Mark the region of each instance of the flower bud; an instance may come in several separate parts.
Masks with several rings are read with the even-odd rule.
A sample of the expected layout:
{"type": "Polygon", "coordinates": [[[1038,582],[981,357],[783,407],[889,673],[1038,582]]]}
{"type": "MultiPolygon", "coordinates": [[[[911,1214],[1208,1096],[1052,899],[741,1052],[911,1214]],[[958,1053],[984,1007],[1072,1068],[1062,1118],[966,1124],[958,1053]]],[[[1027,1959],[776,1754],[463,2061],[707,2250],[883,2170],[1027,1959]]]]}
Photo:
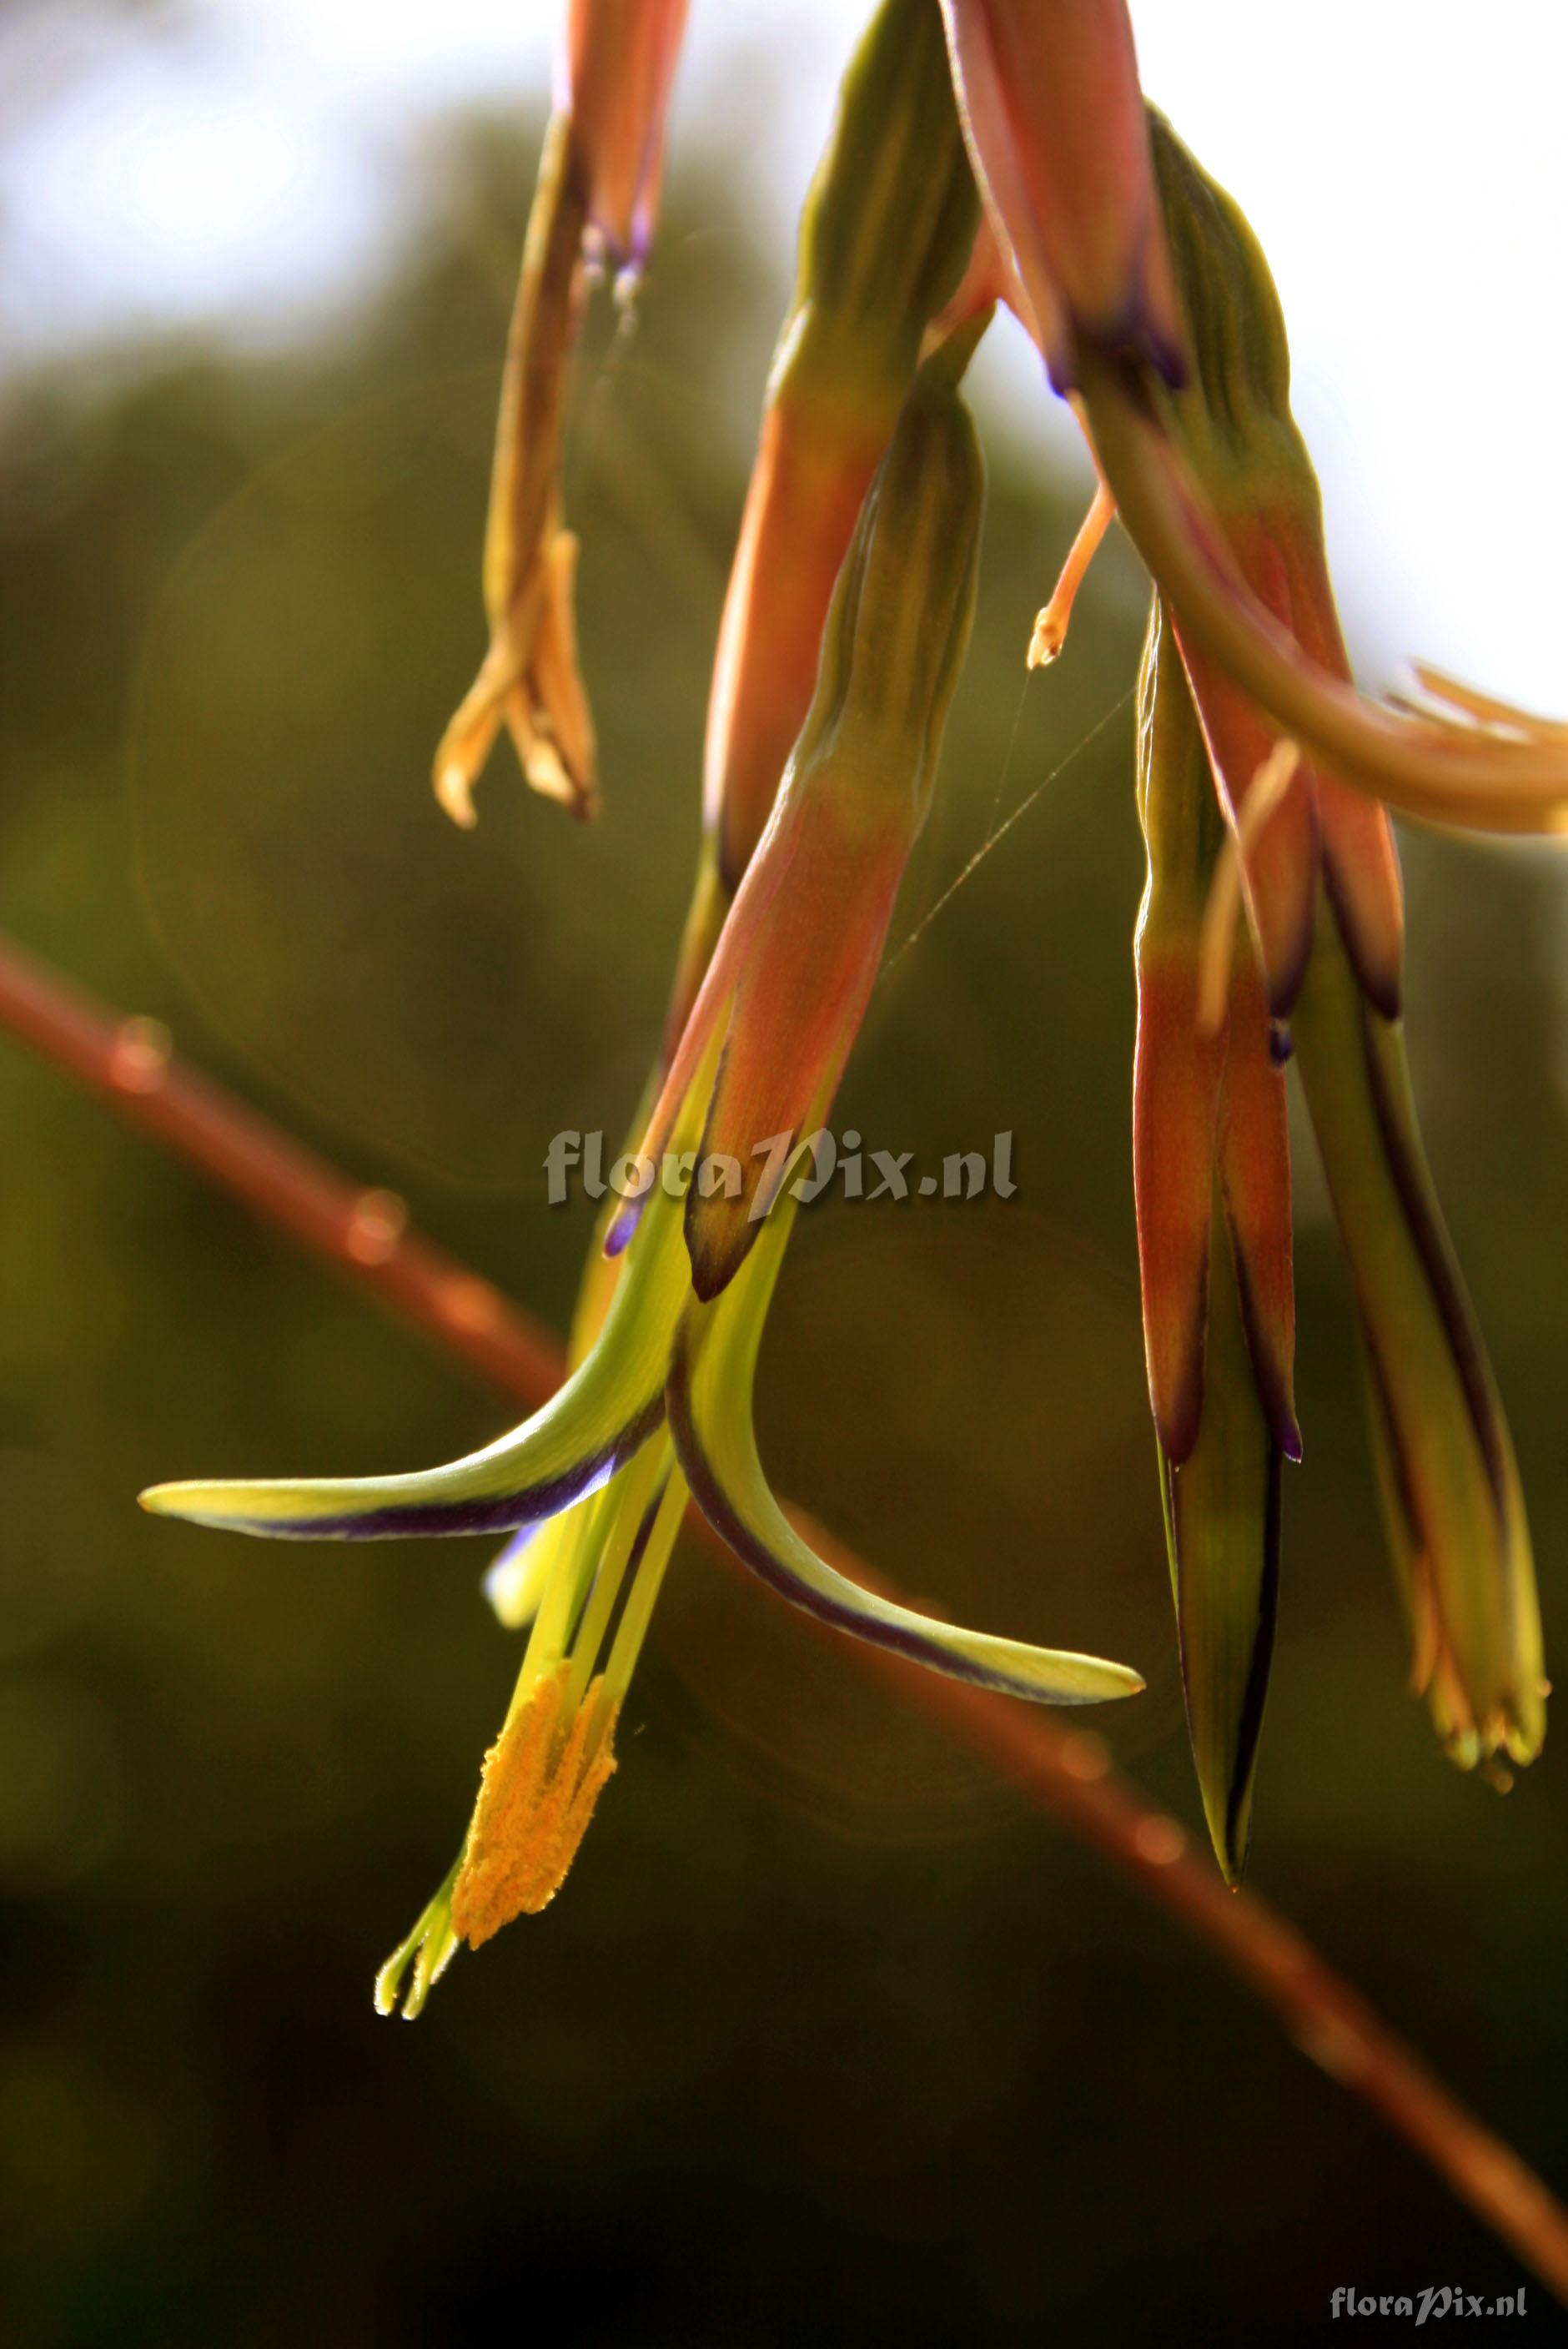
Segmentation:
{"type": "Polygon", "coordinates": [[[1139,728],[1139,802],[1149,869],[1135,944],[1139,1006],[1134,1091],[1134,1180],[1146,1347],[1187,1713],[1198,1778],[1214,1848],[1229,1880],[1237,1881],[1246,1860],[1256,1750],[1273,1642],[1278,1565],[1281,1458],[1301,1456],[1292,1398],[1294,1337],[1290,1174],[1283,1074],[1271,1057],[1268,1014],[1255,965],[1244,941],[1235,941],[1218,1019],[1203,1016],[1204,927],[1226,833],[1210,782],[1202,737],[1166,616],[1156,602],[1144,657],[1139,728]]]}

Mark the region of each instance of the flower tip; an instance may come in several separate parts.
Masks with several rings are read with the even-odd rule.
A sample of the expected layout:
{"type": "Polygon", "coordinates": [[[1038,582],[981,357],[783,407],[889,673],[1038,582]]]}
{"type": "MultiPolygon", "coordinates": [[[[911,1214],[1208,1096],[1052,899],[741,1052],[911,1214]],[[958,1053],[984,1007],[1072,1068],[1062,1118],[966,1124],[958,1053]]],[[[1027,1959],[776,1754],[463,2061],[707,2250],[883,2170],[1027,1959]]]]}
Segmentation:
{"type": "Polygon", "coordinates": [[[688,1197],[684,1223],[693,1292],[703,1305],[710,1305],[725,1291],[748,1254],[761,1229],[761,1219],[734,1213],[742,1202],[699,1201],[693,1193],[688,1197]],[[719,1208],[728,1208],[728,1213],[715,1213],[719,1208]]]}
{"type": "Polygon", "coordinates": [[[642,1213],[643,1198],[639,1196],[626,1198],[612,1221],[603,1242],[603,1255],[613,1261],[623,1253],[634,1235],[642,1213]]]}
{"type": "Polygon", "coordinates": [[[452,822],[463,830],[472,830],[478,821],[472,797],[472,779],[465,770],[450,761],[438,768],[434,779],[434,792],[438,804],[452,822]]]}
{"type": "Polygon", "coordinates": [[[1053,665],[1059,657],[1065,642],[1066,630],[1050,605],[1040,610],[1037,616],[1026,654],[1026,669],[1031,671],[1053,665]]]}

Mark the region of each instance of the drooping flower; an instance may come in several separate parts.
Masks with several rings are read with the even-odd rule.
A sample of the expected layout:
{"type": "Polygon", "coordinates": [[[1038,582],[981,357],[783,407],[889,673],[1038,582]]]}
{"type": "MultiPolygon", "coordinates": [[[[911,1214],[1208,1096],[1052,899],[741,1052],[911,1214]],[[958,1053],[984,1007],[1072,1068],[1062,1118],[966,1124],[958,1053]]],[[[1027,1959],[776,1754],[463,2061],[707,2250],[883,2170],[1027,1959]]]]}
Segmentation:
{"type": "MultiPolygon", "coordinates": [[[[1529,1536],[1506,1423],[1421,1154],[1400,1029],[1402,912],[1397,855],[1385,810],[1346,790],[1274,728],[1157,595],[1144,672],[1139,781],[1150,874],[1140,926],[1135,1174],[1148,1350],[1191,1738],[1215,1848],[1233,1880],[1242,1866],[1272,1628],[1279,1536],[1279,1461],[1298,1454],[1290,1410],[1289,1169],[1278,1055],[1294,1048],[1356,1289],[1385,1516],[1414,1640],[1413,1686],[1427,1696],[1444,1746],[1461,1765],[1529,1760],[1542,1742],[1545,1687],[1529,1536]],[[1249,952],[1226,913],[1230,888],[1245,898],[1249,952]]],[[[1253,582],[1327,676],[1349,677],[1324,553],[1318,484],[1288,408],[1288,349],[1273,282],[1244,221],[1161,125],[1155,140],[1193,373],[1170,403],[1194,474],[1253,582]]]]}
{"type": "MultiPolygon", "coordinates": [[[[1393,1001],[1398,895],[1387,869],[1376,873],[1378,812],[1356,807],[1351,792],[1432,821],[1497,833],[1553,833],[1568,826],[1568,731],[1418,670],[1430,695],[1426,710],[1368,702],[1354,688],[1327,587],[1315,486],[1287,407],[1288,361],[1283,322],[1266,263],[1238,206],[1213,183],[1153,109],[1149,119],[1169,243],[1188,330],[1208,341],[1208,382],[1173,388],[1135,358],[1092,350],[1080,374],[1081,404],[1099,464],[1121,519],[1166,598],[1217,762],[1239,791],[1259,744],[1285,734],[1316,767],[1328,881],[1352,927],[1360,968],[1393,1001]]],[[[1285,794],[1251,863],[1247,883],[1275,1009],[1286,1008],[1305,968],[1312,901],[1305,795],[1285,794]]]]}
{"type": "Polygon", "coordinates": [[[686,0],[571,0],[552,114],[545,140],[505,357],[483,560],[483,597],[491,638],[477,678],[443,735],[433,767],[436,794],[455,822],[473,823],[472,789],[504,724],[531,787],[586,816],[596,807],[594,735],[577,662],[573,597],[577,544],[561,521],[560,450],[569,377],[590,266],[609,258],[629,287],[648,254],[662,168],[664,121],[685,24],[686,0]]]}
{"type": "MultiPolygon", "coordinates": [[[[1212,503],[1191,421],[1214,421],[1204,402],[1183,404],[1194,255],[1210,276],[1208,305],[1222,316],[1262,261],[1241,217],[1191,163],[1159,115],[1142,106],[1125,0],[944,0],[958,105],[993,233],[1021,285],[1020,315],[1039,347],[1057,389],[1076,398],[1105,487],[1166,599],[1187,654],[1213,666],[1206,683],[1210,710],[1222,698],[1220,676],[1266,727],[1286,733],[1343,785],[1430,820],[1501,832],[1553,833],[1568,827],[1568,730],[1417,670],[1430,706],[1418,713],[1366,701],[1334,653],[1280,605],[1282,584],[1275,563],[1212,503]],[[1224,234],[1206,220],[1182,252],[1184,218],[1208,209],[1223,218],[1224,234]]],[[[1288,994],[1304,967],[1303,907],[1274,905],[1270,990],[1288,994]]],[[[1287,793],[1278,818],[1282,831],[1301,819],[1287,793]]]]}
{"type": "Polygon", "coordinates": [[[970,631],[983,472],[957,384],[978,326],[931,357],[916,380],[866,499],[829,609],[817,691],[770,821],[719,939],[654,1120],[657,1152],[740,1166],[737,1188],[651,1182],[595,1340],[556,1397],[521,1428],[469,1458],[422,1474],[358,1479],[171,1485],[143,1495],[151,1510],[261,1536],[355,1538],[521,1528],[573,1509],[537,1609],[513,1704],[488,1763],[460,1858],[380,1978],[378,2002],[390,2008],[413,1968],[407,2011],[416,2011],[460,1938],[480,1942],[511,1917],[542,1907],[562,1881],[614,1763],[614,1727],[686,1500],[686,1475],[742,1557],[794,1602],[859,1636],[977,1684],[1052,1702],[1127,1695],[1142,1684],[1126,1668],[938,1622],[853,1585],[799,1539],[766,1489],[749,1426],[749,1371],[788,1226],[776,1147],[762,1178],[750,1153],[824,1115],[864,1007],[904,863],[928,808],[948,703],[970,631]]]}

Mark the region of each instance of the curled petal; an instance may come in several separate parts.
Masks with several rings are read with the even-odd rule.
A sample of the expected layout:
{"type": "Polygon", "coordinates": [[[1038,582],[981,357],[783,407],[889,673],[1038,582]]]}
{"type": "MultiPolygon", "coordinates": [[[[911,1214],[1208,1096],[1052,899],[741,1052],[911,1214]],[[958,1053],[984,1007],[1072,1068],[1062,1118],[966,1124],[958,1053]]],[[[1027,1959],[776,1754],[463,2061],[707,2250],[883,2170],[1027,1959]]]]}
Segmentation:
{"type": "Polygon", "coordinates": [[[497,1532],[539,1523],[603,1484],[660,1423],[669,1342],[687,1289],[687,1268],[677,1204],[660,1190],[609,1309],[602,1336],[590,1356],[542,1410],[519,1428],[477,1454],[431,1471],[358,1479],[191,1482],[153,1486],[140,1497],[151,1512],[259,1536],[285,1538],[365,1538],[497,1532]]]}
{"type": "Polygon", "coordinates": [[[673,1357],[668,1399],[669,1426],[684,1473],[703,1512],[739,1558],[781,1596],[827,1624],[946,1674],[1008,1694],[1060,1704],[1080,1703],[1136,1693],[1144,1684],[1136,1673],[1116,1663],[968,1630],[931,1619],[879,1597],[840,1574],[810,1547],[785,1517],[765,1480],[752,1424],[752,1397],[762,1325],[792,1216],[789,1203],[779,1203],[744,1272],[712,1306],[689,1308],[673,1357]]]}
{"type": "Polygon", "coordinates": [[[1366,700],[1343,678],[1326,670],[1258,600],[1153,406],[1148,387],[1123,363],[1086,356],[1081,383],[1098,460],[1117,501],[1119,516],[1171,608],[1187,641],[1202,647],[1274,722],[1339,781],[1429,822],[1506,833],[1555,833],[1568,827],[1568,740],[1517,713],[1508,727],[1422,722],[1366,700]]]}

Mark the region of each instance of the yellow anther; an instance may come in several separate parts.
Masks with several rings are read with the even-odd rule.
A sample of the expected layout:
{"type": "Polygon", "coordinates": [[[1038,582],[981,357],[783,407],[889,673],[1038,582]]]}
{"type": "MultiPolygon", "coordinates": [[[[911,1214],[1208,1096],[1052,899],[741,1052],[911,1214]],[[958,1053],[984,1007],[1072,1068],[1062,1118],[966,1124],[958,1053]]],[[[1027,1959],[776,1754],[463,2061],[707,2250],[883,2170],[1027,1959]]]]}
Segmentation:
{"type": "Polygon", "coordinates": [[[570,1667],[565,1661],[539,1680],[510,1719],[484,1761],[480,1792],[451,1904],[452,1929],[476,1949],[520,1914],[537,1914],[549,1903],[565,1878],[593,1812],[599,1794],[616,1767],[612,1738],[619,1704],[603,1700],[602,1680],[594,1680],[576,1713],[567,1719],[564,1702],[570,1667]]]}

